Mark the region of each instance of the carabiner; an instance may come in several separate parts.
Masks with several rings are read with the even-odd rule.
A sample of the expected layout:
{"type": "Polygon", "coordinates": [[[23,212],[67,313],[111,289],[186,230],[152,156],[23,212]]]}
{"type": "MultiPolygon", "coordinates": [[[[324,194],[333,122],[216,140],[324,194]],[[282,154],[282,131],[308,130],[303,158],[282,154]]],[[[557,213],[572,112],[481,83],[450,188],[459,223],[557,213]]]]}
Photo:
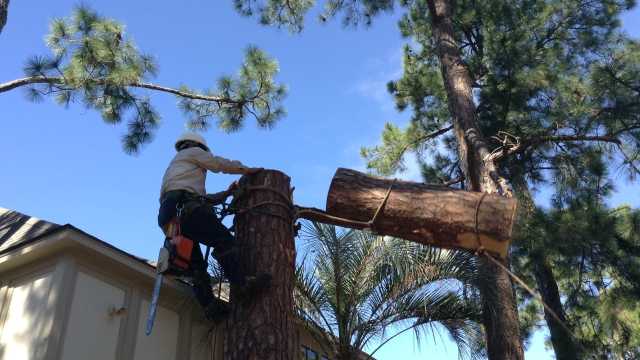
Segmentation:
{"type": "Polygon", "coordinates": [[[182,211],[184,208],[184,204],[182,203],[177,203],[176,205],[177,213],[177,217],[180,218],[181,216],[182,211]],[[180,206],[181,204],[181,208],[180,206]]]}

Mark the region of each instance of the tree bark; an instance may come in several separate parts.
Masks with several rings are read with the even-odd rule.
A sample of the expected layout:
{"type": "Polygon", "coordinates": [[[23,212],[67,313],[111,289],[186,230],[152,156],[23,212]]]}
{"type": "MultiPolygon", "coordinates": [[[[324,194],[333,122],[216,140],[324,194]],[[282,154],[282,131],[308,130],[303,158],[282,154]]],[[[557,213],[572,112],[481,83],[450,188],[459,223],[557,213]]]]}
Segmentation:
{"type": "Polygon", "coordinates": [[[0,0],[0,35],[7,21],[8,15],[8,8],[10,0],[0,0]]]}
{"type": "MultiPolygon", "coordinates": [[[[512,195],[511,191],[504,180],[499,176],[495,165],[490,159],[490,154],[483,140],[472,92],[473,77],[463,62],[454,36],[452,12],[448,0],[427,0],[429,11],[434,33],[434,42],[437,48],[438,58],[454,127],[454,133],[458,144],[460,157],[469,189],[494,194],[512,195]]],[[[485,329],[487,351],[489,360],[525,360],[520,329],[514,287],[509,276],[496,265],[490,262],[486,264],[486,273],[496,292],[500,295],[495,303],[483,294],[483,324],[485,329]]],[[[507,268],[510,264],[508,257],[503,263],[507,268]]]]}
{"type": "MultiPolygon", "coordinates": [[[[544,243],[539,241],[531,240],[527,241],[530,259],[533,267],[532,271],[537,283],[541,299],[561,320],[565,325],[569,326],[565,314],[558,287],[544,243]]],[[[544,314],[556,358],[570,360],[581,359],[582,351],[569,334],[544,307],[544,314]]],[[[511,181],[518,197],[519,204],[516,216],[518,220],[516,226],[521,234],[526,234],[526,226],[532,221],[536,208],[523,172],[521,171],[512,177],[511,181]]]]}
{"type": "MultiPolygon", "coordinates": [[[[557,284],[551,267],[549,263],[538,259],[534,266],[534,273],[542,299],[563,322],[568,325],[566,319],[557,284]]],[[[548,311],[544,309],[545,318],[550,334],[552,344],[557,359],[563,359],[570,360],[583,358],[581,350],[567,332],[548,311]]]]}
{"type": "MultiPolygon", "coordinates": [[[[383,235],[393,236],[432,246],[474,252],[481,244],[490,253],[496,257],[504,258],[508,248],[516,206],[515,198],[490,195],[437,185],[389,179],[365,174],[349,169],[339,168],[333,178],[327,198],[326,213],[337,218],[349,219],[350,221],[318,216],[313,220],[359,229],[368,229],[383,235]],[[372,224],[367,223],[379,212],[372,224]]],[[[309,219],[308,215],[302,212],[301,217],[309,219]]]]}
{"type": "Polygon", "coordinates": [[[262,359],[277,360],[294,360],[293,287],[295,256],[295,250],[291,208],[292,194],[289,176],[275,170],[264,170],[255,174],[243,176],[239,182],[239,188],[234,197],[234,204],[245,207],[251,207],[264,212],[240,211],[234,218],[237,246],[249,248],[242,255],[242,264],[248,276],[256,276],[266,272],[274,276],[271,285],[265,292],[244,300],[237,300],[232,290],[230,302],[230,315],[227,322],[224,345],[224,360],[262,359]]]}

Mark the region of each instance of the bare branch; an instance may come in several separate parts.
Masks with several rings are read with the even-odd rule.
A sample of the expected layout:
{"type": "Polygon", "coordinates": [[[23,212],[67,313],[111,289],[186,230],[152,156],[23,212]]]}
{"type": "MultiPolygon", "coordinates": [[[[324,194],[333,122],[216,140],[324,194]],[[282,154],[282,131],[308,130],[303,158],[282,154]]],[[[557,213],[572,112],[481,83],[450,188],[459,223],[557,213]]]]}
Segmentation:
{"type": "Polygon", "coordinates": [[[577,141],[601,141],[614,143],[620,145],[621,141],[615,137],[611,136],[599,136],[577,135],[554,135],[550,136],[543,136],[530,139],[522,142],[518,145],[511,147],[508,151],[494,154],[489,156],[486,160],[495,162],[519,153],[521,153],[527,150],[538,146],[545,142],[556,142],[554,143],[577,141]]]}
{"type": "Polygon", "coordinates": [[[448,186],[459,183],[463,182],[465,180],[464,176],[463,176],[452,179],[443,183],[442,185],[447,186],[448,186]]]}

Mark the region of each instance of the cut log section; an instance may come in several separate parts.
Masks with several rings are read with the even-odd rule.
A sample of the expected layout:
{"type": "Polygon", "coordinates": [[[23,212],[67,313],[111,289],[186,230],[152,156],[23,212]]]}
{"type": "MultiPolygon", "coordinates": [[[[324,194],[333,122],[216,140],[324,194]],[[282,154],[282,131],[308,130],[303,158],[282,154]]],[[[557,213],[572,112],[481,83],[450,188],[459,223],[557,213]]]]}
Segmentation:
{"type": "Polygon", "coordinates": [[[397,180],[368,175],[349,169],[339,168],[333,178],[327,198],[326,213],[331,217],[312,216],[310,211],[300,217],[347,227],[370,231],[437,247],[474,252],[481,246],[492,256],[504,259],[507,252],[511,235],[516,205],[516,199],[452,188],[439,185],[397,180]],[[374,222],[370,222],[379,210],[374,222]],[[337,218],[348,219],[342,222],[337,218]]]}

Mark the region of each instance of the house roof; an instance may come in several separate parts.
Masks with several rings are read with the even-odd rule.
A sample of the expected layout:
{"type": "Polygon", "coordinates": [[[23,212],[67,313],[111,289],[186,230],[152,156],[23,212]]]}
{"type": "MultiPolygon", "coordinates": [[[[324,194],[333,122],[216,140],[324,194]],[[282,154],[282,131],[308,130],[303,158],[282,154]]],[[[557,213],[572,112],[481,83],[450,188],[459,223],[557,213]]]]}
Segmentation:
{"type": "Polygon", "coordinates": [[[0,254],[8,250],[19,246],[61,227],[61,225],[46,221],[11,210],[0,207],[0,254]]]}
{"type": "Polygon", "coordinates": [[[0,255],[29,244],[45,237],[66,229],[71,229],[128,257],[155,268],[158,263],[126,252],[83,231],[70,224],[62,225],[57,224],[26,215],[19,212],[0,207],[0,255]]]}
{"type": "MultiPolygon", "coordinates": [[[[71,230],[83,235],[95,242],[103,245],[125,256],[154,269],[157,267],[157,262],[134,255],[120,249],[81,230],[70,224],[61,225],[46,221],[15,211],[0,207],[0,255],[2,255],[31,244],[65,230],[71,230]]],[[[227,285],[223,284],[221,294],[221,298],[228,301],[228,296],[229,290],[227,285]]],[[[183,279],[176,279],[182,283],[188,283],[183,279]]],[[[214,293],[218,293],[217,285],[214,293]]]]}

